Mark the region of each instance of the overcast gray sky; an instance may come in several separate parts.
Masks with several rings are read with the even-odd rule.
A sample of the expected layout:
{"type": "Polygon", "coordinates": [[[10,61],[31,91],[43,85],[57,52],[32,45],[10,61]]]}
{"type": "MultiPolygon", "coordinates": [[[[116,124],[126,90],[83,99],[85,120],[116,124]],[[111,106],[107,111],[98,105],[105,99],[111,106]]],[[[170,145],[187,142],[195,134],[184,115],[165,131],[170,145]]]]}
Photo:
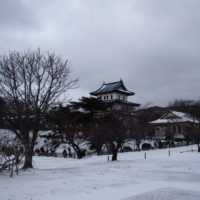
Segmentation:
{"type": "Polygon", "coordinates": [[[90,92],[99,88],[104,80],[106,82],[118,81],[121,77],[128,89],[137,94],[129,100],[144,104],[150,102],[154,105],[165,105],[176,98],[180,99],[200,99],[200,0],[0,0],[0,53],[16,50],[35,49],[39,47],[45,50],[53,51],[68,59],[73,67],[73,76],[80,79],[79,88],[69,93],[74,100],[82,96],[88,96],[90,92]]]}

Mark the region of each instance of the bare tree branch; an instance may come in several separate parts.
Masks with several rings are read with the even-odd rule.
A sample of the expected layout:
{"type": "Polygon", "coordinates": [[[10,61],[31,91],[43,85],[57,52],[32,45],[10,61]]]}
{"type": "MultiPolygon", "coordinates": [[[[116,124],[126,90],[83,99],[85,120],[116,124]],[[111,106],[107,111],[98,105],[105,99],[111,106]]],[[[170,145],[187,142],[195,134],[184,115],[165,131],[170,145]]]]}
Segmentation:
{"type": "MultiPolygon", "coordinates": [[[[79,79],[71,79],[72,69],[67,60],[63,60],[60,56],[50,52],[44,53],[39,49],[35,51],[17,52],[11,52],[7,55],[0,56],[0,96],[6,101],[6,119],[9,124],[9,128],[21,139],[23,144],[27,150],[27,156],[31,161],[30,156],[32,154],[39,130],[41,130],[44,115],[52,106],[61,101],[67,101],[64,99],[64,94],[70,89],[74,89],[79,79]]],[[[32,160],[29,165],[27,164],[28,167],[32,167],[32,160]]]]}

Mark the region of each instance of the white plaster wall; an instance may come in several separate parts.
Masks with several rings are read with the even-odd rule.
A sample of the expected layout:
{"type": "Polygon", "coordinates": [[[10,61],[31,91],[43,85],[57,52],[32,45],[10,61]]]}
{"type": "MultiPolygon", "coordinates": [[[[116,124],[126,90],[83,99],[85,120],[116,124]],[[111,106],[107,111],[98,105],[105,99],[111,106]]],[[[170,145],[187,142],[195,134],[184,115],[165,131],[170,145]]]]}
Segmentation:
{"type": "Polygon", "coordinates": [[[129,98],[125,95],[124,95],[117,93],[107,93],[109,94],[99,95],[97,97],[102,99],[100,100],[105,100],[105,101],[109,100],[113,100],[119,99],[119,94],[120,96],[120,100],[124,100],[127,101],[128,99],[129,98]],[[112,95],[112,99],[111,99],[111,95],[112,95]],[[108,95],[108,100],[107,98],[108,95]],[[105,99],[104,98],[105,96],[105,99]]]}

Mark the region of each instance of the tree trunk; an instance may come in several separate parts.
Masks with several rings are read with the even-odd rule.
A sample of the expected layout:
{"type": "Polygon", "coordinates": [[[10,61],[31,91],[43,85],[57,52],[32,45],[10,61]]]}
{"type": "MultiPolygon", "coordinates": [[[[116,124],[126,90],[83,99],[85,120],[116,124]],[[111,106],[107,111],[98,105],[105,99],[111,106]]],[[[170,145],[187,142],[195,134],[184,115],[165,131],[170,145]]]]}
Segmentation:
{"type": "Polygon", "coordinates": [[[25,160],[24,164],[23,169],[33,168],[32,162],[33,152],[33,151],[29,145],[26,145],[24,146],[25,150],[25,160]]]}
{"type": "Polygon", "coordinates": [[[74,143],[72,144],[71,145],[74,150],[76,154],[78,159],[80,159],[84,157],[86,152],[86,150],[84,150],[80,149],[78,145],[74,143]]]}
{"type": "Polygon", "coordinates": [[[117,159],[118,150],[120,149],[121,145],[121,143],[117,143],[116,146],[114,143],[110,143],[110,146],[112,154],[112,161],[116,161],[117,159]]]}
{"type": "Polygon", "coordinates": [[[79,151],[76,151],[77,158],[80,159],[84,157],[85,156],[83,151],[81,150],[77,150],[79,151]]]}
{"type": "Polygon", "coordinates": [[[137,150],[138,151],[140,151],[140,143],[137,142],[136,144],[137,150]]]}
{"type": "Polygon", "coordinates": [[[171,140],[169,140],[168,145],[169,143],[169,148],[171,148],[171,140]]]}
{"type": "Polygon", "coordinates": [[[115,150],[112,154],[112,161],[116,161],[117,159],[117,154],[118,150],[115,150]]]}
{"type": "Polygon", "coordinates": [[[101,145],[97,145],[96,150],[98,157],[100,155],[102,148],[102,146],[101,145]]]}
{"type": "Polygon", "coordinates": [[[110,145],[112,146],[112,161],[116,161],[117,159],[118,150],[120,149],[121,145],[119,142],[116,146],[114,144],[110,145]]]}

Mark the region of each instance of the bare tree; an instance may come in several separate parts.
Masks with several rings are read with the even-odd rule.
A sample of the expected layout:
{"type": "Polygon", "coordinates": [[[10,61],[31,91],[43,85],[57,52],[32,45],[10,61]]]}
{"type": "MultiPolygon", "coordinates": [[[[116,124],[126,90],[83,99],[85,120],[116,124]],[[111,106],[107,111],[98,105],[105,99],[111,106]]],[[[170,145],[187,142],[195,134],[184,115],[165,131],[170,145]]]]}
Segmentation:
{"type": "Polygon", "coordinates": [[[52,128],[52,132],[51,137],[52,142],[57,141],[60,145],[63,144],[67,144],[72,147],[78,159],[80,159],[84,157],[86,152],[86,150],[81,147],[84,144],[86,144],[87,136],[86,132],[88,132],[84,122],[83,124],[84,113],[77,111],[71,110],[69,106],[65,107],[60,106],[60,107],[55,110],[56,111],[53,110],[49,113],[48,118],[48,122],[52,128]]]}
{"type": "Polygon", "coordinates": [[[78,159],[81,159],[86,153],[86,149],[82,148],[87,143],[93,146],[93,148],[97,148],[97,152],[99,152],[102,144],[97,138],[95,134],[89,134],[89,133],[95,125],[95,117],[99,111],[100,112],[104,111],[109,107],[106,103],[96,98],[90,97],[83,97],[76,102],[72,102],[66,107],[61,106],[55,110],[49,113],[48,120],[52,127],[53,133],[52,137],[56,138],[62,144],[67,144],[72,147],[78,159]]]}
{"type": "Polygon", "coordinates": [[[5,104],[4,100],[0,97],[0,128],[3,128],[4,125],[3,120],[4,116],[3,116],[5,105],[5,104]]]}
{"type": "Polygon", "coordinates": [[[197,142],[198,152],[200,152],[200,125],[199,124],[195,126],[193,134],[193,138],[195,142],[196,144],[197,142]]]}
{"type": "Polygon", "coordinates": [[[193,138],[193,124],[192,123],[188,123],[188,125],[184,127],[184,130],[183,135],[185,140],[186,140],[188,146],[190,142],[193,138]]]}
{"type": "Polygon", "coordinates": [[[200,152],[200,124],[198,123],[192,123],[194,124],[189,124],[191,125],[187,127],[186,132],[189,136],[190,134],[190,140],[193,140],[194,143],[196,143],[198,148],[197,149],[198,152],[200,152]]]}
{"type": "Polygon", "coordinates": [[[1,134],[0,139],[0,172],[1,172],[5,170],[9,170],[10,172],[10,176],[12,177],[14,173],[14,169],[17,174],[20,167],[21,163],[23,163],[23,149],[20,145],[20,141],[12,136],[10,136],[7,134],[1,134]]]}
{"type": "Polygon", "coordinates": [[[103,143],[107,146],[108,150],[108,152],[112,153],[112,161],[118,160],[117,159],[117,155],[119,150],[122,146],[126,140],[128,135],[128,130],[125,121],[121,118],[117,117],[112,114],[110,114],[106,116],[97,120],[96,119],[95,129],[94,127],[91,134],[93,134],[93,138],[98,144],[100,141],[100,144],[103,143]],[[99,140],[100,138],[101,136],[101,140],[99,140]]]}
{"type": "Polygon", "coordinates": [[[32,159],[34,147],[37,139],[38,133],[44,125],[43,124],[45,113],[54,105],[65,98],[64,94],[70,89],[74,88],[78,80],[76,79],[71,79],[71,74],[72,70],[67,60],[63,61],[61,57],[49,52],[43,53],[39,49],[35,51],[17,52],[11,52],[7,55],[0,56],[0,96],[6,101],[6,119],[10,129],[12,130],[21,141],[25,149],[25,159],[24,168],[32,168],[32,159]]]}
{"type": "Polygon", "coordinates": [[[129,130],[130,128],[129,135],[130,133],[130,138],[134,140],[138,151],[141,151],[140,146],[142,142],[146,137],[148,130],[148,125],[145,121],[141,120],[138,119],[135,123],[134,121],[130,123],[129,128],[130,126],[129,130]]]}
{"type": "Polygon", "coordinates": [[[92,123],[90,127],[89,135],[88,140],[88,144],[90,145],[90,149],[95,151],[97,154],[98,155],[100,155],[102,153],[102,149],[105,143],[105,139],[102,135],[102,132],[104,132],[103,128],[100,127],[98,123],[92,123]]]}
{"type": "Polygon", "coordinates": [[[171,141],[175,140],[174,139],[174,133],[172,127],[168,125],[165,129],[165,139],[167,143],[169,146],[170,148],[171,146],[171,141]]]}

